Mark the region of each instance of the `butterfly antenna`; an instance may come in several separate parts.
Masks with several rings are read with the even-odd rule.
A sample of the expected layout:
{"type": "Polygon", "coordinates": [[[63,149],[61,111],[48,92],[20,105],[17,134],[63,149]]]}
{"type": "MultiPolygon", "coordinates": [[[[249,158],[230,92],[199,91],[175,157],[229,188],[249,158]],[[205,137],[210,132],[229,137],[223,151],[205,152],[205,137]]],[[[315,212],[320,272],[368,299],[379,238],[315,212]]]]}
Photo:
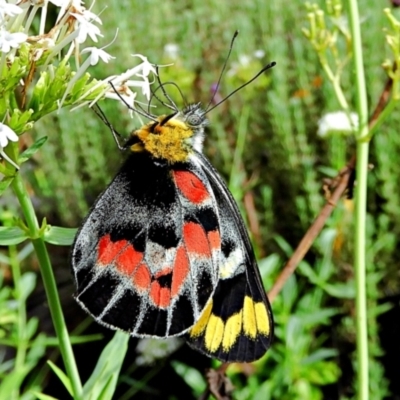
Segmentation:
{"type": "Polygon", "coordinates": [[[95,113],[100,119],[110,130],[119,149],[121,150],[125,150],[126,148],[122,145],[120,144],[120,140],[123,140],[123,137],[117,132],[109,121],[100,107],[97,103],[93,105],[92,109],[95,113]]]}
{"type": "Polygon", "coordinates": [[[157,96],[156,92],[165,84],[161,84],[163,85],[159,85],[155,90],[150,93],[152,93],[148,105],[148,112],[150,112],[150,108],[153,98],[155,98],[164,106],[176,112],[179,110],[175,107],[167,103],[157,96]]]}
{"type": "Polygon", "coordinates": [[[126,101],[123,97],[117,90],[114,84],[110,81],[109,83],[111,87],[112,87],[114,91],[120,99],[127,107],[130,110],[142,116],[155,122],[157,122],[158,121],[156,117],[149,112],[147,112],[140,107],[141,109],[134,108],[129,104],[126,101]]]}
{"type": "Polygon", "coordinates": [[[227,96],[216,104],[211,108],[206,110],[203,115],[207,114],[208,113],[217,107],[228,99],[236,93],[248,85],[255,80],[262,74],[269,69],[270,69],[276,65],[276,64],[275,60],[261,69],[255,76],[245,83],[243,84],[232,92],[227,96]]]}
{"type": "Polygon", "coordinates": [[[218,91],[222,77],[226,68],[229,59],[233,48],[234,42],[237,37],[240,31],[236,30],[232,38],[230,45],[228,54],[226,58],[222,69],[214,91],[212,96],[205,110],[205,114],[209,111],[208,109],[212,103],[218,91]]]}
{"type": "Polygon", "coordinates": [[[178,85],[174,82],[167,82],[163,83],[156,88],[153,93],[152,93],[155,98],[160,101],[160,103],[176,112],[180,111],[174,103],[174,107],[170,105],[167,104],[161,100],[160,99],[156,94],[156,93],[160,88],[165,94],[165,86],[168,85],[173,85],[178,91],[182,98],[185,105],[187,104],[186,100],[181,90],[178,85]]]}
{"type": "Polygon", "coordinates": [[[165,83],[163,84],[160,79],[159,72],[159,68],[160,67],[156,66],[156,74],[159,85],[154,92],[154,96],[165,106],[177,112],[178,110],[178,108],[174,101],[172,99],[165,90],[165,83]],[[155,94],[160,87],[162,91],[162,92],[165,97],[170,103],[169,105],[159,99],[155,94]]]}

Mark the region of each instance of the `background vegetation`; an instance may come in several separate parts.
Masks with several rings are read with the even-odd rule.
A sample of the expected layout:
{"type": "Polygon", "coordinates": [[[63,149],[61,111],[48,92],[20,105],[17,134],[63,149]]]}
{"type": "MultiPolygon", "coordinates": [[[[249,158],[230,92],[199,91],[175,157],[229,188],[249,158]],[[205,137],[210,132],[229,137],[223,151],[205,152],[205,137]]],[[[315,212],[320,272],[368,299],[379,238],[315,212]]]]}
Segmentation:
{"type": "MultiPolygon", "coordinates": [[[[355,151],[351,137],[341,134],[318,137],[318,121],[323,115],[340,109],[332,88],[322,70],[315,52],[301,30],[307,26],[307,10],[303,1],[279,1],[225,2],[208,0],[142,1],[122,0],[106,3],[98,0],[93,9],[102,13],[104,41],[109,42],[119,27],[118,38],[109,50],[118,59],[99,68],[91,75],[100,77],[122,72],[132,65],[130,54],[144,54],[152,63],[175,65],[161,69],[161,81],[175,81],[189,102],[209,103],[213,84],[218,80],[234,30],[240,31],[218,94],[223,97],[257,73],[264,65],[273,60],[278,63],[274,69],[209,114],[210,123],[204,151],[227,181],[247,220],[266,288],[271,287],[276,276],[325,202],[322,186],[324,178],[335,176],[355,151]],[[168,50],[172,43],[178,50],[176,57],[168,50]]],[[[355,338],[352,223],[353,217],[352,200],[342,200],[306,258],[273,304],[276,326],[276,341],[265,357],[253,365],[236,365],[227,371],[235,387],[234,399],[345,399],[354,397],[354,342],[355,338]]],[[[399,114],[396,110],[371,143],[368,203],[367,246],[367,277],[371,399],[400,398],[399,372],[400,344],[400,296],[399,255],[400,211],[399,114]]],[[[53,225],[77,227],[97,196],[112,179],[123,160],[108,130],[88,109],[81,109],[71,114],[67,109],[37,122],[34,132],[21,138],[27,146],[39,137],[48,136],[48,141],[37,155],[21,171],[28,183],[37,213],[53,225]]],[[[137,340],[131,340],[116,392],[115,399],[197,398],[205,389],[204,370],[212,362],[175,342],[162,346],[157,355],[179,347],[177,351],[153,364],[147,364],[156,345],[142,342],[136,351],[137,340]]],[[[57,363],[58,353],[37,267],[30,245],[11,247],[8,256],[12,263],[21,263],[26,274],[22,285],[28,312],[27,337],[36,341],[29,359],[29,373],[21,377],[21,387],[26,399],[32,398],[32,388],[61,399],[69,396],[45,363],[49,357],[57,363]]],[[[103,335],[104,340],[74,345],[82,380],[87,379],[111,334],[88,320],[72,298],[74,290],[69,270],[68,248],[51,247],[51,255],[70,332],[103,335]]],[[[383,27],[389,26],[382,7],[390,7],[392,3],[363,0],[360,5],[368,93],[371,110],[375,107],[387,78],[381,65],[387,56],[383,27]]],[[[105,102],[101,106],[118,131],[126,135],[138,125],[125,109],[105,102]]],[[[0,325],[16,321],[16,309],[8,309],[12,297],[8,265],[2,266],[3,287],[0,298],[0,310],[0,325]]],[[[18,210],[10,191],[0,199],[4,224],[18,210]]],[[[349,104],[355,104],[350,62],[343,70],[342,82],[349,104]]],[[[6,371],[10,356],[10,348],[2,347],[0,371],[6,371]]],[[[170,93],[177,103],[183,100],[172,89],[170,93]]]]}

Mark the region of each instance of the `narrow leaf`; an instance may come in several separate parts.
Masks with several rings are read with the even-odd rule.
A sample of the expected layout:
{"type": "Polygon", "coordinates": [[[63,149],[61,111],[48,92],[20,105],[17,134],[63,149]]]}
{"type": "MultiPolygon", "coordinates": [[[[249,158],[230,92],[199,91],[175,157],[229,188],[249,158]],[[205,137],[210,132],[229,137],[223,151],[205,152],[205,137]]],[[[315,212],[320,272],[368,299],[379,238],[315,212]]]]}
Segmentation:
{"type": "Polygon", "coordinates": [[[37,399],[42,400],[57,400],[56,398],[42,393],[36,392],[30,392],[35,396],[36,396],[37,399]]]}
{"type": "Polygon", "coordinates": [[[31,146],[22,153],[19,155],[18,160],[19,164],[25,162],[31,158],[43,145],[47,140],[46,136],[39,139],[31,146]]]}
{"type": "Polygon", "coordinates": [[[12,372],[5,375],[2,379],[0,387],[0,399],[11,399],[14,391],[20,389],[22,382],[30,371],[31,370],[30,366],[24,365],[20,369],[12,371],[12,372]]]}
{"type": "Polygon", "coordinates": [[[56,375],[57,375],[71,396],[73,396],[73,392],[72,387],[70,380],[66,374],[57,366],[50,360],[47,361],[48,364],[56,375]]]}
{"type": "Polygon", "coordinates": [[[126,353],[129,337],[126,333],[120,332],[116,332],[113,338],[104,349],[91,376],[84,386],[83,391],[83,398],[86,400],[111,400],[113,396],[121,367],[126,353]]]}
{"type": "Polygon", "coordinates": [[[5,176],[0,182],[0,195],[6,190],[13,180],[14,178],[14,176],[5,176]]]}
{"type": "Polygon", "coordinates": [[[0,227],[0,246],[5,246],[16,245],[23,242],[24,241],[29,238],[28,237],[27,235],[21,228],[17,227],[0,227]]]}
{"type": "Polygon", "coordinates": [[[48,226],[45,232],[44,236],[44,240],[48,243],[56,245],[65,246],[69,246],[73,243],[77,230],[76,228],[68,228],[52,226],[48,226]]]}

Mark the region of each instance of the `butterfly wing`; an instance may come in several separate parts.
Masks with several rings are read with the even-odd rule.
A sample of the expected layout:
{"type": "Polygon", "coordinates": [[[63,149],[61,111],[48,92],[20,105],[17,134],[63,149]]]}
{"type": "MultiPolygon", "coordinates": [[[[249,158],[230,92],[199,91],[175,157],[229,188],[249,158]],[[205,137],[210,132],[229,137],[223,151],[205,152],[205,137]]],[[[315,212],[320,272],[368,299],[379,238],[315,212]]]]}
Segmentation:
{"type": "Polygon", "coordinates": [[[229,191],[217,172],[201,153],[197,153],[193,160],[193,164],[197,165],[196,169],[202,171],[204,181],[208,181],[215,200],[216,211],[218,216],[221,247],[219,266],[219,280],[215,291],[198,322],[189,332],[187,336],[190,345],[203,353],[226,362],[251,362],[261,357],[270,346],[273,335],[273,322],[271,308],[263,287],[251,244],[245,227],[235,202],[229,191]]]}
{"type": "Polygon", "coordinates": [[[178,172],[165,162],[157,162],[145,152],[131,155],[113,181],[97,201],[77,234],[72,252],[72,263],[77,289],[76,299],[98,322],[111,328],[124,330],[135,336],[167,337],[182,334],[198,320],[206,304],[213,293],[218,282],[219,237],[218,224],[210,206],[210,187],[203,185],[183,164],[178,172]]]}

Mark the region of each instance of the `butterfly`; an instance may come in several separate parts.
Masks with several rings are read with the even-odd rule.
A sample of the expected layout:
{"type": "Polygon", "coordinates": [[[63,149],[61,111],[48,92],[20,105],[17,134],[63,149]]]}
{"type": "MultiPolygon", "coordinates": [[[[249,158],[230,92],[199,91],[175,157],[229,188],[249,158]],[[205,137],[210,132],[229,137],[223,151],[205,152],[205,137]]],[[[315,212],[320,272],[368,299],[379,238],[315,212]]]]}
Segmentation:
{"type": "Polygon", "coordinates": [[[77,234],[72,249],[72,268],[77,289],[76,300],[97,322],[107,327],[124,331],[135,337],[149,337],[164,338],[182,335],[191,347],[209,356],[225,362],[250,362],[261,358],[270,346],[273,336],[273,319],[270,305],[264,289],[249,236],[235,201],[219,174],[202,152],[205,128],[207,124],[206,113],[199,104],[192,104],[181,111],[175,110],[171,114],[159,116],[132,133],[123,147],[130,153],[112,182],[96,201],[77,234]]]}

